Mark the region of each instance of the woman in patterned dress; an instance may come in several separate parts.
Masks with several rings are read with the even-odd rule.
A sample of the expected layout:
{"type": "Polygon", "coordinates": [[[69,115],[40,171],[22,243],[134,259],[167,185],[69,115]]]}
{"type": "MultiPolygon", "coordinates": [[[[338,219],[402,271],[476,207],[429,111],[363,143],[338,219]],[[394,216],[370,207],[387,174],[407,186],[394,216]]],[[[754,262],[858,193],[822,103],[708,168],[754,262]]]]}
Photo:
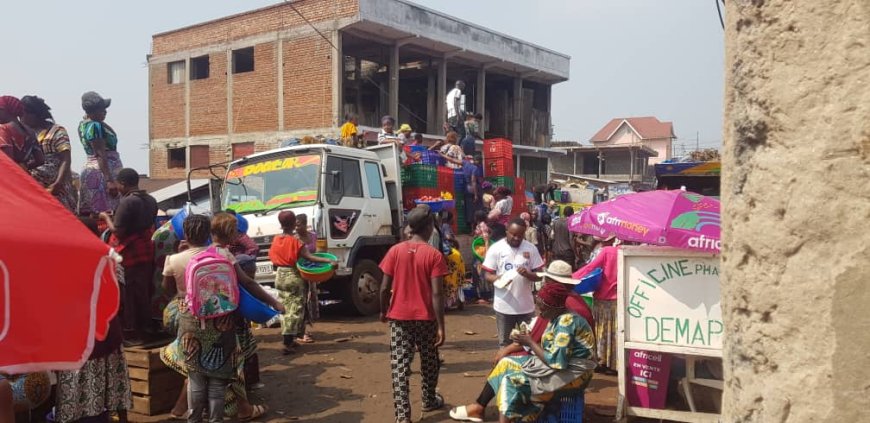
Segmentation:
{"type": "Polygon", "coordinates": [[[26,127],[20,120],[24,112],[24,107],[20,100],[12,96],[0,96],[0,152],[4,153],[23,169],[28,172],[44,163],[44,156],[33,131],[26,127]]]}
{"type": "Polygon", "coordinates": [[[493,390],[501,421],[535,421],[547,403],[558,393],[584,390],[592,377],[595,364],[591,359],[593,355],[594,336],[587,320],[565,309],[565,301],[572,291],[567,285],[560,283],[548,283],[537,293],[536,304],[540,315],[550,321],[538,345],[528,332],[511,335],[513,340],[529,350],[533,355],[503,357],[488,376],[488,383],[493,390]]]}
{"type": "Polygon", "coordinates": [[[119,199],[118,188],[115,179],[118,173],[123,167],[117,148],[118,139],[114,129],[105,122],[106,112],[111,103],[111,99],[105,99],[95,92],[88,92],[82,95],[82,107],[86,113],[84,120],[79,124],[78,133],[87,157],[86,163],[81,175],[80,214],[95,214],[112,211],[117,207],[119,199]]]}
{"type": "MultiPolygon", "coordinates": [[[[89,359],[79,370],[63,371],[57,372],[55,421],[62,423],[77,421],[84,419],[105,422],[109,421],[108,413],[118,412],[119,423],[127,422],[127,410],[132,407],[132,397],[127,364],[122,347],[122,333],[120,321],[117,315],[110,323],[108,334],[103,341],[96,341],[89,359]]],[[[97,222],[89,218],[81,218],[82,223],[98,236],[97,222]]],[[[123,269],[119,264],[116,268],[116,274],[119,283],[123,284],[124,276],[123,269]]]]}
{"type": "Polygon", "coordinates": [[[71,169],[71,147],[69,137],[65,128],[55,123],[49,107],[42,98],[34,96],[24,96],[21,100],[24,111],[21,121],[36,132],[36,139],[42,148],[45,158],[44,164],[31,170],[32,176],[38,181],[65,207],[75,214],[77,207],[77,200],[72,186],[71,169]]]}
{"type": "MultiPolygon", "coordinates": [[[[319,303],[317,289],[317,283],[307,281],[307,289],[304,295],[304,315],[303,332],[296,341],[303,344],[313,343],[314,340],[309,329],[320,316],[319,303]]],[[[308,218],[306,214],[297,214],[296,231],[296,236],[304,245],[310,253],[316,253],[316,236],[308,230],[308,218]]]]}

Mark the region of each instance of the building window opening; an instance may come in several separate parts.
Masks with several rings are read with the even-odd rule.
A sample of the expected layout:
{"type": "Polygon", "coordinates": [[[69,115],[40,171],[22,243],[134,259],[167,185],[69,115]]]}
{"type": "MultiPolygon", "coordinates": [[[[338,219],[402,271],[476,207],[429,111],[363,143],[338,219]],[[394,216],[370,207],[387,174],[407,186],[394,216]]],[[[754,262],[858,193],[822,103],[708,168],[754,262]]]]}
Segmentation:
{"type": "Polygon", "coordinates": [[[182,147],[180,148],[168,148],[168,155],[167,164],[169,169],[176,169],[180,168],[182,169],[186,168],[186,149],[182,147]]]}
{"type": "Polygon", "coordinates": [[[235,74],[248,72],[252,72],[255,70],[254,57],[254,48],[252,47],[232,51],[233,73],[235,74]]]}
{"type": "Polygon", "coordinates": [[[205,79],[209,78],[209,56],[207,55],[190,59],[191,66],[190,73],[190,80],[196,80],[205,79]]]}
{"type": "Polygon", "coordinates": [[[184,82],[185,61],[177,61],[168,63],[167,67],[168,73],[168,84],[179,84],[184,82]]]}

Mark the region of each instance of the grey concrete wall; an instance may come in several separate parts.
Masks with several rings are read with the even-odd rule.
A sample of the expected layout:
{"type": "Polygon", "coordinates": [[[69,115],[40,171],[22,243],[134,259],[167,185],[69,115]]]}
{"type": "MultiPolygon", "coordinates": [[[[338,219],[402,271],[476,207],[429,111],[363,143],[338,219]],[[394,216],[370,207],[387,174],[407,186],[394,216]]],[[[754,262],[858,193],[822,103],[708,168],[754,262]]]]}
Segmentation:
{"type": "Polygon", "coordinates": [[[723,307],[726,326],[724,422],[867,422],[870,403],[870,257],[870,0],[793,1],[777,0],[726,1],[726,80],[723,179],[723,307]]]}
{"type": "Polygon", "coordinates": [[[462,48],[467,50],[547,72],[566,79],[569,77],[570,58],[565,55],[515,39],[479,26],[403,0],[359,0],[360,19],[385,25],[412,34],[418,34],[427,38],[462,48]]]}

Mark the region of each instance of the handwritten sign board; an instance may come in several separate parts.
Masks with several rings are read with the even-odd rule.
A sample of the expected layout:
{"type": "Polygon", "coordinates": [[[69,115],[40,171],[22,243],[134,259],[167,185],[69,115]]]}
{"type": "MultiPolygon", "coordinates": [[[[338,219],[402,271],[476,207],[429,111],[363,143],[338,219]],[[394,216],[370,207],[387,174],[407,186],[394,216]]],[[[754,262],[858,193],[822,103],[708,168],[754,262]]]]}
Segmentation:
{"type": "Polygon", "coordinates": [[[704,349],[721,350],[724,330],[720,301],[719,276],[719,261],[716,257],[704,255],[694,257],[662,255],[657,256],[631,255],[630,250],[623,256],[625,316],[626,322],[625,340],[629,342],[704,349]]]}
{"type": "Polygon", "coordinates": [[[650,404],[627,404],[624,397],[632,389],[627,380],[633,369],[628,367],[630,353],[654,356],[651,352],[665,353],[682,356],[721,357],[724,333],[719,278],[721,273],[719,258],[716,254],[661,247],[623,247],[619,253],[618,296],[618,347],[621,360],[619,382],[620,401],[618,414],[691,422],[719,422],[719,415],[698,412],[658,409],[650,404]]]}

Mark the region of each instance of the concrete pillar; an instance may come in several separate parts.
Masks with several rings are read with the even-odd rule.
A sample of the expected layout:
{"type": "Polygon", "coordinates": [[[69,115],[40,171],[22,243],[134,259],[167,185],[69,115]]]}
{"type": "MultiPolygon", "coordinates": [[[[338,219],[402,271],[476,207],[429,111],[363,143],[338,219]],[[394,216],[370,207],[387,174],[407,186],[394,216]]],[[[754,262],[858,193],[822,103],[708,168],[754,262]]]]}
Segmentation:
{"type": "Polygon", "coordinates": [[[332,125],[336,127],[340,126],[344,120],[344,88],[345,74],[342,35],[341,31],[335,30],[332,34],[332,41],[338,50],[333,53],[333,66],[334,72],[333,76],[332,103],[333,108],[332,121],[332,125]]]}
{"type": "Polygon", "coordinates": [[[722,422],[854,422],[867,420],[870,329],[868,276],[870,272],[870,233],[867,229],[870,206],[870,63],[870,8],[865,0],[834,0],[819,2],[767,1],[726,1],[725,96],[722,196],[723,203],[722,302],[725,326],[724,351],[725,387],[722,422]]]}
{"type": "Polygon", "coordinates": [[[228,142],[232,144],[232,135],[234,132],[233,107],[233,69],[232,50],[228,49],[226,53],[227,73],[226,83],[227,105],[227,120],[228,142]]]}
{"type": "MultiPolygon", "coordinates": [[[[478,70],[477,76],[475,98],[476,100],[474,108],[474,112],[484,114],[484,120],[488,119],[485,112],[486,78],[486,69],[483,67],[478,70]]],[[[483,122],[481,122],[481,135],[483,135],[485,126],[483,122]]]]}
{"type": "MultiPolygon", "coordinates": [[[[191,64],[190,57],[189,53],[185,59],[184,86],[184,111],[185,133],[185,137],[190,137],[190,80],[191,64]]],[[[188,141],[189,144],[189,138],[188,141]]]]}
{"type": "Polygon", "coordinates": [[[427,126],[423,132],[434,134],[440,127],[438,123],[441,120],[437,118],[438,114],[438,100],[436,91],[437,91],[436,87],[437,83],[436,73],[432,72],[430,67],[427,77],[427,126]]]}
{"type": "Polygon", "coordinates": [[[400,46],[396,44],[391,47],[390,55],[389,74],[389,93],[388,108],[389,114],[398,120],[399,106],[399,90],[400,46]]]}
{"type": "Polygon", "coordinates": [[[446,105],[447,83],[447,58],[443,57],[438,62],[437,85],[437,94],[436,98],[437,108],[437,119],[435,122],[435,128],[429,130],[432,132],[440,132],[443,124],[446,120],[446,105]]]}
{"type": "Polygon", "coordinates": [[[522,77],[518,76],[513,79],[513,105],[512,128],[511,136],[514,144],[524,144],[524,140],[522,140],[522,112],[523,100],[522,95],[523,91],[522,86],[522,77]]]}
{"type": "Polygon", "coordinates": [[[277,108],[278,130],[282,132],[285,128],[284,90],[284,66],[283,41],[279,34],[275,43],[276,65],[277,101],[277,108]]]}

